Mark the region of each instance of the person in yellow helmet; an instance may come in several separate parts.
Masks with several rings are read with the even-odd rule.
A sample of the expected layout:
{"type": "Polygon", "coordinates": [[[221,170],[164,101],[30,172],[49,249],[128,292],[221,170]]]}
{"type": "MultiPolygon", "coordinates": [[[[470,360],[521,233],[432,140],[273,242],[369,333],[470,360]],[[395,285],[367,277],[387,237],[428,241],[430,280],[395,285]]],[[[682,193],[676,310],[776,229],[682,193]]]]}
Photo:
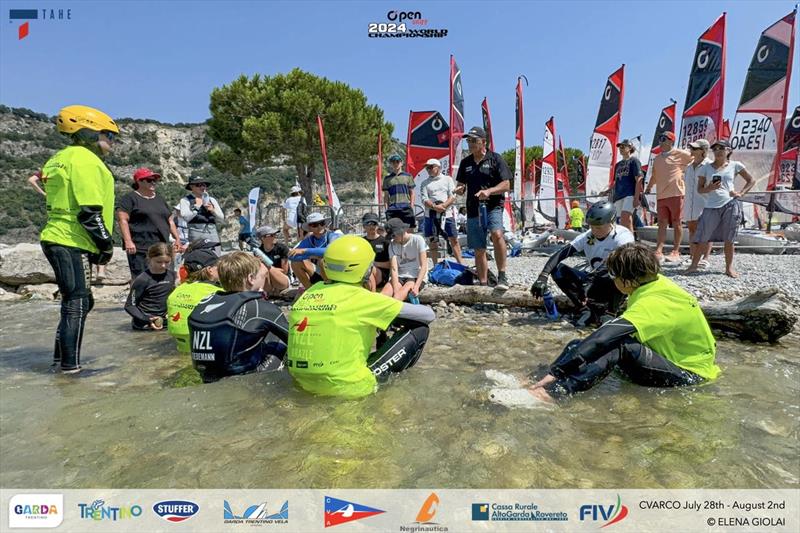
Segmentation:
{"type": "Polygon", "coordinates": [[[378,380],[384,381],[390,373],[402,371],[414,365],[420,357],[429,333],[429,324],[435,317],[433,310],[428,306],[406,303],[378,293],[371,292],[362,286],[370,277],[375,254],[369,242],[359,236],[345,235],[333,242],[326,248],[323,258],[323,267],[328,281],[317,282],[305,291],[292,307],[289,316],[289,335],[287,357],[287,367],[294,380],[303,389],[314,394],[352,398],[365,396],[375,392],[378,380]],[[371,352],[377,330],[386,330],[391,326],[397,329],[390,339],[371,352]]]}
{"type": "Polygon", "coordinates": [[[569,227],[576,231],[582,231],[583,227],[584,215],[583,211],[580,208],[580,202],[577,200],[573,200],[571,204],[571,209],[569,213],[569,227]]]}
{"type": "Polygon", "coordinates": [[[54,271],[61,296],[61,316],[56,335],[53,367],[59,367],[63,373],[73,374],[81,371],[80,350],[86,318],[94,303],[90,288],[90,265],[106,265],[110,260],[113,252],[112,233],[114,210],[114,182],[112,174],[102,160],[112,149],[114,138],[120,133],[117,124],[106,114],[96,109],[78,104],[62,108],[57,117],[57,130],[70,137],[72,144],[55,154],[43,167],[48,220],[40,235],[42,249],[54,271]]]}

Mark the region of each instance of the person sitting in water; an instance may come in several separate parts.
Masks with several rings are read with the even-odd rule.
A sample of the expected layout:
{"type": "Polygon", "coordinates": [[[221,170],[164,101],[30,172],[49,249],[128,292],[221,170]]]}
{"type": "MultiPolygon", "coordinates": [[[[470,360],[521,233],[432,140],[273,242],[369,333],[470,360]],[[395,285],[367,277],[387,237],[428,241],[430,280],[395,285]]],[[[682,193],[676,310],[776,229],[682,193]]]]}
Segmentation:
{"type": "Polygon", "coordinates": [[[590,389],[604,379],[614,368],[634,384],[651,387],[672,387],[692,385],[717,378],[721,371],[715,363],[716,343],[707,321],[695,297],[661,274],[658,260],[654,252],[644,245],[630,243],[613,251],[607,261],[608,270],[618,289],[629,296],[627,309],[622,316],[604,324],[585,339],[570,341],[560,355],[550,366],[548,374],[528,389],[503,389],[493,392],[495,400],[508,404],[528,404],[534,399],[549,401],[553,398],[567,396],[590,389]]]}
{"type": "Polygon", "coordinates": [[[272,266],[268,268],[268,272],[263,289],[268,295],[277,295],[290,286],[288,256],[289,248],[284,244],[277,241],[279,230],[272,226],[267,225],[257,228],[256,232],[256,236],[260,244],[259,248],[272,262],[272,266]]]}
{"type": "Polygon", "coordinates": [[[320,281],[324,281],[323,274],[320,264],[321,259],[326,247],[341,235],[327,229],[327,221],[322,213],[311,213],[303,225],[303,229],[309,233],[296,247],[289,250],[289,258],[294,275],[305,289],[320,281]]]}
{"type": "Polygon", "coordinates": [[[219,258],[215,250],[219,243],[205,239],[200,239],[190,243],[183,256],[184,268],[187,273],[186,281],[178,286],[170,295],[167,300],[168,330],[176,341],[178,350],[183,353],[190,353],[188,317],[199,302],[211,294],[223,290],[217,285],[218,277],[216,264],[219,258]]]}
{"type": "Polygon", "coordinates": [[[138,275],[132,283],[125,306],[125,310],[132,318],[132,328],[136,330],[162,330],[166,320],[168,295],[175,289],[175,273],[170,268],[173,258],[173,247],[165,243],[157,243],[150,246],[147,251],[147,267],[144,272],[138,275]]]}
{"type": "Polygon", "coordinates": [[[380,219],[378,215],[374,213],[365,213],[362,218],[362,224],[365,232],[363,236],[370,244],[376,255],[373,265],[372,273],[368,281],[368,288],[373,292],[384,287],[389,282],[391,277],[390,270],[389,247],[390,240],[386,236],[379,233],[380,229],[380,219]]]}
{"type": "Polygon", "coordinates": [[[193,364],[205,382],[215,381],[223,377],[253,372],[268,372],[282,370],[288,336],[288,323],[280,308],[268,302],[267,297],[261,290],[269,273],[267,266],[251,254],[237,251],[221,257],[217,265],[218,275],[224,291],[213,294],[199,302],[188,318],[191,337],[191,353],[193,364]]]}
{"type": "Polygon", "coordinates": [[[418,303],[417,297],[424,285],[428,270],[427,250],[428,248],[423,237],[417,234],[409,233],[409,225],[399,218],[390,218],[386,225],[387,236],[390,240],[389,249],[390,265],[390,279],[381,291],[384,295],[393,297],[401,302],[408,298],[413,303],[418,303]]]}
{"type": "Polygon", "coordinates": [[[329,281],[316,284],[304,292],[292,307],[289,315],[288,370],[297,384],[306,391],[316,394],[352,398],[366,396],[375,391],[378,380],[384,381],[390,373],[402,371],[414,365],[421,355],[429,334],[429,324],[435,317],[433,310],[427,306],[404,303],[381,294],[371,292],[362,286],[370,276],[375,254],[369,243],[360,236],[346,235],[333,242],[325,251],[322,265],[329,281]],[[396,330],[392,337],[370,354],[378,330],[385,330],[391,327],[396,330]]]}
{"type": "Polygon", "coordinates": [[[634,242],[634,236],[627,228],[614,224],[616,213],[614,205],[607,201],[601,201],[593,205],[586,213],[586,219],[590,228],[550,257],[542,271],[530,290],[534,297],[542,297],[547,287],[548,279],[551,273],[556,284],[579,310],[576,325],[581,326],[599,323],[603,314],[616,315],[624,299],[624,295],[616,288],[606,269],[605,260],[613,250],[627,243],[634,242]],[[582,268],[578,269],[562,264],[562,261],[582,251],[588,261],[582,268]]]}

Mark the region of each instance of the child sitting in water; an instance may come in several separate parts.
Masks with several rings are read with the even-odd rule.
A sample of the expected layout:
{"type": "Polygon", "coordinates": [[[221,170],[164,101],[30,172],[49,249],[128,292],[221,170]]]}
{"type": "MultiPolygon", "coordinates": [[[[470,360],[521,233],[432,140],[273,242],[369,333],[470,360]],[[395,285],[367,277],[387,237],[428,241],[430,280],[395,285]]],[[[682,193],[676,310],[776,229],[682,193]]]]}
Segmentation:
{"type": "Polygon", "coordinates": [[[219,243],[203,239],[198,239],[189,244],[183,256],[184,266],[187,273],[187,279],[173,291],[167,299],[168,325],[169,333],[175,338],[179,352],[190,353],[188,318],[194,308],[202,299],[211,294],[223,290],[217,283],[219,278],[216,267],[219,258],[214,249],[219,243]]]}
{"type": "Polygon", "coordinates": [[[626,378],[639,385],[653,387],[673,387],[697,384],[717,378],[721,371],[715,363],[715,339],[696,299],[676,284],[660,274],[659,262],[654,253],[644,245],[630,243],[622,246],[611,253],[607,261],[608,272],[618,289],[629,297],[626,311],[618,318],[604,324],[585,339],[571,341],[552,364],[547,375],[531,387],[515,389],[497,389],[492,391],[491,400],[508,405],[532,405],[538,400],[552,401],[553,397],[563,397],[587,390],[599,383],[615,368],[626,378]]]}
{"type": "Polygon", "coordinates": [[[132,328],[136,330],[162,330],[165,322],[167,309],[167,298],[175,287],[175,274],[170,268],[173,258],[172,247],[164,243],[158,243],[149,247],[147,254],[147,261],[148,267],[132,283],[125,307],[125,311],[132,316],[132,328]]]}

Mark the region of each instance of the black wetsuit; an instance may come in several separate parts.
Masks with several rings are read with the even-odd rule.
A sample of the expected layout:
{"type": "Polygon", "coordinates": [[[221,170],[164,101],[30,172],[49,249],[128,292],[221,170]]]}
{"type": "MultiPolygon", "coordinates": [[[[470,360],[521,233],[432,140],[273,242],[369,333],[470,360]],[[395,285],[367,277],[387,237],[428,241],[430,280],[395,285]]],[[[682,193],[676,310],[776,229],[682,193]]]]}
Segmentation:
{"type": "Polygon", "coordinates": [[[268,302],[265,295],[258,291],[232,292],[215,293],[200,302],[188,317],[193,364],[206,382],[214,381],[223,377],[257,371],[273,371],[282,369],[288,336],[288,322],[279,308],[268,302]]]}
{"type": "Polygon", "coordinates": [[[166,324],[167,305],[167,298],[175,287],[175,273],[171,269],[162,274],[152,274],[148,268],[134,279],[125,306],[125,310],[132,318],[132,327],[137,330],[150,329],[150,316],[160,316],[166,324]]]}
{"type": "Polygon", "coordinates": [[[563,396],[590,389],[616,369],[628,380],[639,385],[654,387],[671,387],[695,384],[702,382],[703,378],[692,372],[679,367],[647,346],[640,343],[632,336],[637,331],[632,323],[623,318],[617,318],[604,324],[585,339],[570,341],[560,355],[551,365],[549,371],[557,380],[544,388],[554,397],[563,396]]]}

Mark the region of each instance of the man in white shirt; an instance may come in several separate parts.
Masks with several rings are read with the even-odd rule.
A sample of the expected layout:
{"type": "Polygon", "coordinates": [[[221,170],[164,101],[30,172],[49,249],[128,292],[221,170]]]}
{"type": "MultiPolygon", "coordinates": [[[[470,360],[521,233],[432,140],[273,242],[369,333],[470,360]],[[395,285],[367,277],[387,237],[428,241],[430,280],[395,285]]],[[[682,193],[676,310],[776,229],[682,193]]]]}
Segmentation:
{"type": "Polygon", "coordinates": [[[298,219],[298,212],[300,209],[300,204],[304,202],[301,186],[295,185],[290,190],[290,195],[285,201],[283,205],[284,210],[283,212],[284,216],[283,233],[287,244],[291,242],[290,232],[296,229],[298,241],[303,239],[304,233],[302,227],[302,221],[298,219]]]}
{"type": "Polygon", "coordinates": [[[460,247],[458,241],[458,233],[453,205],[456,199],[454,191],[455,183],[451,177],[441,173],[441,165],[439,159],[431,158],[426,163],[426,167],[429,177],[423,181],[420,187],[422,202],[426,210],[423,230],[425,237],[429,243],[431,256],[434,266],[438,260],[438,252],[439,236],[441,235],[448,239],[453,250],[453,254],[459,264],[463,264],[460,247]]]}

